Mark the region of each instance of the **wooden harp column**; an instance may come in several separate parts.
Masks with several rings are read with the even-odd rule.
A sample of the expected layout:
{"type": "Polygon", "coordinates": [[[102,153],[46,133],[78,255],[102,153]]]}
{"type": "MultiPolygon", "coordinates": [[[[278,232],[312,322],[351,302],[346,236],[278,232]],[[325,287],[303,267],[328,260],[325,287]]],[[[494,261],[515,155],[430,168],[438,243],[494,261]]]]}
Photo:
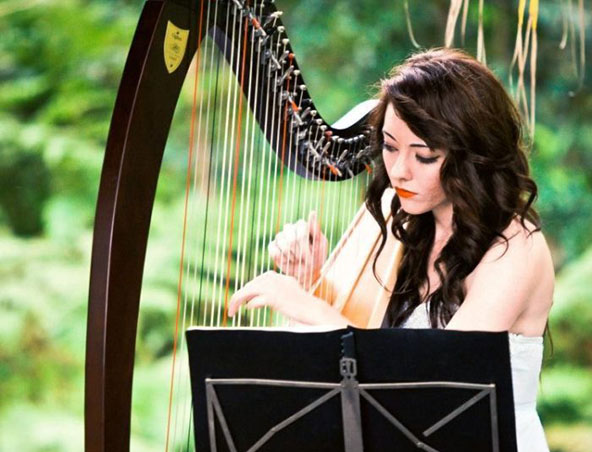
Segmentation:
{"type": "MultiPolygon", "coordinates": [[[[116,452],[129,450],[132,377],[140,295],[147,240],[156,187],[167,136],[182,85],[202,38],[209,33],[228,60],[231,49],[240,45],[224,33],[221,20],[228,15],[230,8],[240,19],[247,33],[262,44],[253,52],[245,45],[246,58],[257,58],[267,73],[287,74],[293,87],[305,85],[289,44],[289,55],[277,55],[267,42],[270,37],[285,33],[272,1],[247,2],[239,0],[148,0],[145,4],[130,50],[117,97],[108,138],[98,197],[93,242],[87,332],[85,388],[85,447],[87,452],[116,452]],[[187,32],[184,52],[174,49],[171,61],[164,58],[166,35],[173,33],[187,32]],[[208,4],[218,6],[218,20],[207,21],[205,11],[208,4]]],[[[290,159],[291,169],[302,176],[333,181],[348,178],[364,170],[370,162],[369,148],[363,125],[371,106],[361,107],[340,130],[327,125],[320,115],[311,115],[315,108],[307,92],[302,93],[300,105],[296,105],[288,90],[271,82],[278,78],[262,77],[259,83],[259,92],[271,92],[284,107],[272,123],[273,111],[266,115],[270,107],[263,96],[250,97],[250,107],[269,141],[280,130],[295,133],[291,125],[297,120],[302,134],[294,140],[291,149],[275,149],[275,153],[290,152],[298,158],[290,159]]],[[[243,88],[251,82],[253,74],[247,70],[237,75],[243,88]]]]}

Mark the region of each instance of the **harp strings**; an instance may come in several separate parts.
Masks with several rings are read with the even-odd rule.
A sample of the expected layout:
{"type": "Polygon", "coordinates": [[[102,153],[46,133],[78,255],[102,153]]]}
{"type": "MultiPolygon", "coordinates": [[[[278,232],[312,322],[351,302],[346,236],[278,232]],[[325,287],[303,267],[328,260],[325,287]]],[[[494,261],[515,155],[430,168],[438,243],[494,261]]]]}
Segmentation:
{"type": "MultiPolygon", "coordinates": [[[[229,70],[228,72],[227,83],[227,92],[231,94],[226,98],[226,111],[224,123],[223,165],[222,170],[222,200],[218,206],[218,216],[216,250],[216,266],[214,282],[214,298],[217,302],[216,307],[216,325],[220,325],[226,314],[219,308],[224,302],[226,279],[224,273],[227,254],[230,250],[225,247],[228,239],[229,230],[230,206],[232,196],[231,189],[234,159],[232,149],[236,135],[237,93],[238,89],[229,70]]],[[[231,33],[231,43],[234,43],[240,34],[240,21],[237,25],[237,13],[235,8],[231,13],[229,8],[227,14],[227,27],[230,23],[231,33]]],[[[236,46],[230,44],[231,53],[230,64],[235,74],[239,74],[239,52],[242,47],[240,43],[236,46]]]]}
{"type": "MultiPolygon", "coordinates": [[[[271,70],[262,60],[261,40],[233,0],[224,8],[219,1],[202,1],[199,15],[200,29],[209,30],[198,49],[194,63],[193,103],[188,162],[188,182],[185,227],[188,236],[183,242],[178,311],[175,332],[166,445],[173,450],[192,448],[190,382],[184,331],[192,325],[220,326],[226,324],[246,326],[282,325],[286,320],[266,309],[240,310],[233,319],[226,319],[227,302],[232,294],[255,276],[275,268],[268,254],[268,244],[286,223],[307,218],[310,211],[314,210],[331,247],[336,243],[362,201],[369,174],[365,173],[346,181],[327,183],[319,165],[309,165],[315,153],[306,152],[303,178],[294,171],[297,150],[302,139],[315,144],[317,155],[336,138],[329,135],[320,127],[303,127],[288,110],[302,111],[306,88],[296,72],[289,74],[291,59],[287,40],[281,31],[268,37],[267,48],[285,64],[278,70],[271,70]],[[260,92],[265,78],[270,89],[260,92]],[[267,106],[262,117],[257,109],[267,106]],[[212,29],[212,24],[218,24],[219,29],[212,29]]],[[[337,140],[337,154],[353,153],[357,155],[362,149],[361,141],[351,143],[337,140]]],[[[263,1],[252,8],[257,17],[263,17],[263,1]]],[[[295,260],[301,264],[303,255],[301,250],[295,260]]],[[[330,300],[331,294],[324,292],[322,297],[330,300]]]]}
{"type": "MultiPolygon", "coordinates": [[[[277,154],[274,153],[274,149],[279,149],[281,136],[279,132],[280,128],[280,124],[277,120],[281,111],[281,105],[277,102],[278,98],[276,94],[275,88],[278,82],[278,75],[276,71],[271,75],[268,71],[266,76],[272,78],[272,90],[267,90],[266,97],[270,107],[265,112],[271,112],[271,117],[270,134],[272,138],[266,148],[269,155],[267,181],[267,192],[265,209],[264,234],[261,246],[260,255],[262,260],[261,273],[268,271],[272,268],[272,264],[267,255],[266,247],[276,231],[277,213],[280,197],[276,188],[281,182],[281,174],[283,170],[277,154]]],[[[271,316],[268,310],[264,309],[259,315],[259,320],[256,325],[266,324],[272,321],[271,316]]],[[[271,48],[279,50],[281,45],[281,37],[279,33],[278,35],[272,38],[272,43],[271,48]]]]}
{"type": "MultiPolygon", "coordinates": [[[[231,270],[233,251],[232,247],[235,236],[236,201],[237,195],[238,169],[240,160],[241,136],[243,130],[242,126],[243,110],[243,95],[237,95],[235,90],[235,107],[238,96],[238,119],[236,123],[236,138],[230,141],[235,143],[232,173],[232,198],[230,212],[230,221],[228,238],[226,273],[224,295],[223,326],[227,326],[227,316],[230,286],[231,270]]],[[[244,31],[238,52],[242,51],[242,55],[239,53],[237,60],[241,62],[240,71],[240,87],[244,88],[247,36],[248,30],[248,21],[245,17],[244,22],[244,31]]],[[[236,21],[240,24],[240,20],[236,21]]]]}
{"type": "MultiPolygon", "coordinates": [[[[252,194],[252,180],[257,178],[258,164],[254,165],[255,154],[256,118],[258,105],[256,101],[252,114],[248,110],[248,116],[245,140],[246,154],[243,160],[243,174],[248,174],[253,176],[242,178],[241,200],[246,198],[246,204],[241,204],[238,247],[239,252],[237,270],[235,277],[235,291],[244,284],[250,273],[251,262],[247,262],[252,254],[254,236],[253,235],[255,217],[252,214],[255,204],[252,194]],[[245,181],[248,183],[245,189],[245,181]]],[[[253,74],[253,64],[256,67],[254,84],[249,82],[247,100],[247,104],[251,105],[252,98],[257,99],[259,94],[260,60],[260,54],[255,51],[256,40],[253,32],[250,36],[250,55],[256,57],[249,60],[249,74],[253,74]]],[[[234,323],[241,323],[242,317],[242,311],[234,323]]],[[[260,10],[257,15],[261,16],[260,10]]],[[[259,139],[258,144],[262,144],[259,139]]]]}
{"type": "MultiPolygon", "coordinates": [[[[190,176],[193,162],[195,153],[194,140],[196,109],[196,105],[199,81],[199,71],[195,70],[194,89],[192,108],[190,132],[188,165],[187,168],[187,176],[181,249],[180,266],[177,295],[177,306],[175,320],[175,330],[173,348],[173,355],[171,371],[166,431],[165,450],[168,451],[170,441],[172,432],[174,445],[177,433],[178,419],[178,409],[173,414],[173,401],[180,391],[175,392],[175,370],[179,379],[183,373],[182,359],[177,362],[176,358],[178,345],[183,349],[183,336],[179,329],[179,322],[183,282],[183,266],[185,251],[188,216],[188,204],[190,196],[190,176]],[[172,421],[173,415],[175,419],[172,421]]],[[[202,34],[204,5],[202,1],[199,14],[198,36],[202,34]]],[[[201,59],[201,46],[196,53],[196,66],[199,67],[201,59]]],[[[186,310],[184,307],[181,332],[185,330],[186,320],[186,310]]],[[[186,292],[183,305],[187,306],[186,292]]]]}
{"type": "MultiPolygon", "coordinates": [[[[197,164],[194,173],[197,174],[201,168],[200,188],[192,204],[198,208],[204,207],[204,219],[201,233],[198,226],[196,237],[200,237],[200,242],[195,243],[197,251],[193,260],[194,272],[194,285],[198,286],[198,291],[191,291],[197,294],[197,313],[202,317],[197,319],[206,325],[212,320],[208,320],[208,313],[212,313],[209,318],[213,320],[213,312],[209,311],[206,301],[211,286],[212,272],[210,267],[202,264],[211,254],[211,250],[206,247],[209,228],[212,181],[212,175],[216,186],[217,171],[213,171],[215,163],[215,158],[213,154],[216,129],[219,119],[219,95],[218,90],[220,82],[220,57],[219,52],[215,52],[215,44],[206,37],[202,44],[205,48],[207,57],[204,72],[208,74],[208,85],[206,89],[207,95],[204,119],[203,101],[200,106],[200,131],[203,124],[204,131],[203,140],[202,162],[199,169],[197,164]],[[198,274],[197,269],[199,269],[199,279],[196,280],[198,274]],[[203,201],[205,197],[205,207],[203,201]]],[[[213,22],[216,23],[218,16],[218,5],[216,1],[213,14],[213,22]]],[[[208,19],[206,23],[210,23],[211,1],[208,5],[208,19]]],[[[195,298],[191,302],[195,304],[195,298]]],[[[195,319],[191,318],[192,324],[195,319]]]]}

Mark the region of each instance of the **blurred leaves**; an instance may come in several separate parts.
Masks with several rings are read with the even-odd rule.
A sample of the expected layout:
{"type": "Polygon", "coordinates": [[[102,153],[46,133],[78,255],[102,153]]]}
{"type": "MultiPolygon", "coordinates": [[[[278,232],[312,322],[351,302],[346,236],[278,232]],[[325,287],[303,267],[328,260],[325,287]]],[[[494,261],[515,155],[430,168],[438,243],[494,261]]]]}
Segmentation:
{"type": "Polygon", "coordinates": [[[25,139],[25,135],[12,133],[18,131],[16,121],[8,119],[3,121],[0,117],[0,206],[4,213],[7,223],[15,235],[24,237],[38,235],[44,230],[43,212],[50,195],[50,172],[44,159],[41,147],[41,143],[25,139]]]}
{"type": "MultiPolygon", "coordinates": [[[[568,363],[592,369],[592,336],[590,327],[592,323],[592,286],[590,282],[592,278],[592,247],[590,247],[584,255],[564,268],[556,285],[555,298],[550,325],[555,347],[555,360],[559,363],[568,363]]],[[[592,408],[592,393],[589,399],[592,408]]]]}
{"type": "Polygon", "coordinates": [[[119,11],[102,2],[89,4],[71,0],[66,2],[46,1],[41,5],[32,1],[23,8],[9,7],[15,2],[2,2],[4,16],[0,16],[0,174],[0,208],[5,222],[17,236],[41,235],[47,226],[58,229],[45,220],[47,207],[72,203],[87,217],[81,223],[86,229],[91,223],[104,142],[118,82],[122,69],[137,10],[125,15],[125,7],[119,11]]]}
{"type": "Polygon", "coordinates": [[[80,339],[85,337],[84,317],[86,310],[84,304],[88,281],[87,268],[89,260],[89,234],[67,246],[36,240],[17,240],[2,236],[0,240],[0,288],[0,398],[0,413],[17,400],[38,403],[53,403],[70,406],[72,393],[82,374],[81,362],[84,346],[80,339]]]}
{"type": "Polygon", "coordinates": [[[533,175],[539,186],[539,198],[536,206],[543,220],[543,229],[556,248],[555,262],[558,266],[575,258],[591,245],[589,229],[592,225],[592,177],[592,162],[590,150],[592,145],[592,125],[582,123],[579,127],[571,123],[562,127],[540,124],[537,128],[534,150],[531,160],[533,175]]]}
{"type": "Polygon", "coordinates": [[[0,108],[3,112],[14,114],[22,119],[37,120],[46,124],[76,126],[77,131],[84,132],[99,141],[103,141],[115,94],[113,88],[118,82],[127,52],[127,44],[132,35],[135,18],[120,6],[117,10],[102,2],[84,3],[74,0],[44,2],[43,6],[19,11],[10,15],[10,27],[8,21],[0,22],[0,52],[1,72],[0,108]],[[92,124],[101,121],[103,129],[100,134],[93,135],[91,131],[98,131],[92,124]]]}
{"type": "Polygon", "coordinates": [[[537,408],[543,424],[559,423],[566,424],[582,423],[592,425],[592,404],[584,402],[592,400],[592,371],[564,365],[552,368],[543,372],[539,399],[537,404],[537,408]]]}
{"type": "Polygon", "coordinates": [[[557,424],[546,427],[545,432],[551,452],[589,452],[592,441],[592,429],[586,424],[567,425],[561,424],[557,424]]]}

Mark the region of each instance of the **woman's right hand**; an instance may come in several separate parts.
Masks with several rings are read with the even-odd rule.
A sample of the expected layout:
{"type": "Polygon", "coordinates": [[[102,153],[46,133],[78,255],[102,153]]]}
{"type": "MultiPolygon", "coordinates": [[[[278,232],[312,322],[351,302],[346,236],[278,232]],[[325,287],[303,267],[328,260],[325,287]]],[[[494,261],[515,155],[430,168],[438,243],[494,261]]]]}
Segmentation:
{"type": "Polygon", "coordinates": [[[278,233],[268,247],[270,256],[275,264],[284,274],[294,277],[307,291],[320,275],[320,271],[327,257],[328,251],[328,240],[322,232],[316,216],[316,212],[312,211],[309,215],[308,222],[302,219],[295,223],[289,223],[285,225],[282,231],[278,233]]]}

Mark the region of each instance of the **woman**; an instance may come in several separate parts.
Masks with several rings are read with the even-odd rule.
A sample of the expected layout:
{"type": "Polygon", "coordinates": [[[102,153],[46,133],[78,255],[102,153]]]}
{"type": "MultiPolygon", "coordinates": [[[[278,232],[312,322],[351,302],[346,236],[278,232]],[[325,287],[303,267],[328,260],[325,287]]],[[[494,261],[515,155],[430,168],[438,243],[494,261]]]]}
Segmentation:
{"type": "MultiPolygon", "coordinates": [[[[383,154],[367,193],[366,205],[380,226],[384,238],[391,232],[404,244],[403,257],[384,323],[389,326],[491,331],[509,331],[512,362],[518,440],[520,452],[549,450],[535,408],[536,391],[542,356],[542,338],[552,303],[554,274],[550,253],[540,228],[538,217],[532,207],[537,191],[535,183],[530,179],[522,132],[524,128],[516,108],[501,84],[489,69],[460,50],[438,49],[413,55],[382,84],[380,102],[372,119],[375,146],[383,154]],[[381,195],[389,186],[397,191],[392,203],[393,224],[388,232],[380,208],[381,195]]],[[[320,303],[299,284],[305,273],[318,273],[326,246],[313,214],[309,220],[286,226],[270,246],[270,254],[286,275],[269,272],[252,281],[232,297],[229,310],[232,315],[245,302],[249,308],[270,306],[301,323],[345,325],[349,322],[326,303],[320,303]]]]}

